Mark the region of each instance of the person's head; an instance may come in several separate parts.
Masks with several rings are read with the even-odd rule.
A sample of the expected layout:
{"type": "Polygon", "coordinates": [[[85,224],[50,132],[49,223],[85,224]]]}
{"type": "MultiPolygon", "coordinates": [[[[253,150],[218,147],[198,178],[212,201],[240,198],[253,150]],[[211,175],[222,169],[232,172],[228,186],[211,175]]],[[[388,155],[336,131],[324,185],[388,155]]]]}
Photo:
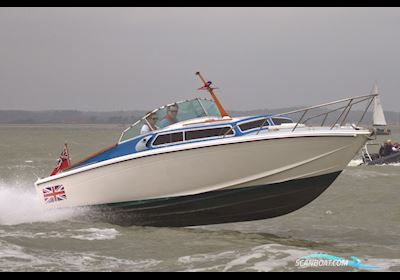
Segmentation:
{"type": "Polygon", "coordinates": [[[156,123],[158,119],[157,115],[155,114],[157,113],[152,113],[146,118],[149,123],[152,127],[154,129],[156,125],[156,123]]]}
{"type": "Polygon", "coordinates": [[[175,103],[167,107],[167,115],[172,119],[176,119],[178,111],[178,105],[175,103]]]}

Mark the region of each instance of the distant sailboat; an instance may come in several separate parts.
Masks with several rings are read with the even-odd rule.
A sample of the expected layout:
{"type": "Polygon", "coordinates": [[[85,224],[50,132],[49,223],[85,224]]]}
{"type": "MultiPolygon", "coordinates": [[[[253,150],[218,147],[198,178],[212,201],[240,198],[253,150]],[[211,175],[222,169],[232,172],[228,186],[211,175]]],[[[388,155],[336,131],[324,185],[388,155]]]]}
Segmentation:
{"type": "Polygon", "coordinates": [[[374,103],[373,120],[373,124],[375,131],[377,135],[389,135],[391,134],[391,130],[387,128],[387,124],[383,109],[380,97],[380,93],[376,81],[374,85],[373,92],[374,94],[378,94],[375,98],[374,103]]]}
{"type": "MultiPolygon", "coordinates": [[[[350,162],[348,166],[370,165],[390,163],[394,163],[400,162],[400,153],[396,155],[392,155],[387,157],[381,157],[379,153],[371,153],[369,148],[373,146],[377,147],[373,150],[379,150],[381,144],[375,141],[371,141],[365,145],[361,151],[361,156],[354,159],[350,162]]],[[[373,118],[373,128],[375,132],[375,135],[391,135],[391,130],[387,128],[387,122],[385,117],[383,108],[377,83],[376,81],[370,94],[376,94],[374,99],[373,118]]]]}

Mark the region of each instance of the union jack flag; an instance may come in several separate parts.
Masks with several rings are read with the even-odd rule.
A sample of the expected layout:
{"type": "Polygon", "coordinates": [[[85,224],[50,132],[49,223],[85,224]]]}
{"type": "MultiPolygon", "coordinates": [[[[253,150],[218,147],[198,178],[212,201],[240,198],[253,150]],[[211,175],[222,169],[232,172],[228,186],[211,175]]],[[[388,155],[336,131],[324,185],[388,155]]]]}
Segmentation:
{"type": "Polygon", "coordinates": [[[57,186],[47,187],[43,189],[43,191],[44,199],[46,203],[51,203],[66,200],[67,198],[65,192],[64,186],[63,185],[59,185],[57,186]]]}
{"type": "Polygon", "coordinates": [[[209,81],[205,83],[204,84],[202,87],[198,88],[198,90],[202,90],[215,89],[219,89],[216,87],[211,87],[212,82],[210,81],[209,81]]]}

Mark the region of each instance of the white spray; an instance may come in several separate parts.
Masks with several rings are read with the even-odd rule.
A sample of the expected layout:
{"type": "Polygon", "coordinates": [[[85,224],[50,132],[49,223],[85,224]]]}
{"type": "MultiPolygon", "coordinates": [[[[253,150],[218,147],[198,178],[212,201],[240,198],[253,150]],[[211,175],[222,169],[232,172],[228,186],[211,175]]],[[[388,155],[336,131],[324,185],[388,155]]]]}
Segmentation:
{"type": "Polygon", "coordinates": [[[36,193],[34,187],[29,188],[25,187],[30,184],[9,184],[0,182],[0,225],[13,225],[25,223],[42,222],[54,222],[69,219],[82,213],[85,210],[79,209],[63,209],[51,210],[45,209],[41,206],[38,195],[36,193]]]}

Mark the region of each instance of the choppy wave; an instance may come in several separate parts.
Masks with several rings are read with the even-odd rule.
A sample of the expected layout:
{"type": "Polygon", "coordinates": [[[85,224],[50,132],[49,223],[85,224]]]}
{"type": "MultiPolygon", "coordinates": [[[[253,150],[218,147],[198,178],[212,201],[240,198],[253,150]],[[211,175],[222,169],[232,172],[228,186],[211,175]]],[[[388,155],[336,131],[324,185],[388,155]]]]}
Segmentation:
{"type": "Polygon", "coordinates": [[[61,239],[71,238],[74,239],[90,241],[99,240],[109,240],[116,239],[118,235],[120,235],[119,231],[113,228],[85,228],[83,229],[68,229],[65,231],[59,231],[37,232],[33,232],[29,230],[0,230],[0,238],[10,237],[14,238],[41,239],[52,239],[56,238],[61,239]]]}
{"type": "MultiPolygon", "coordinates": [[[[290,246],[286,246],[279,244],[266,244],[252,248],[248,251],[228,251],[215,254],[202,254],[182,257],[177,261],[188,267],[185,271],[190,271],[194,272],[201,271],[255,271],[259,272],[282,271],[303,271],[308,269],[296,267],[296,260],[305,256],[316,252],[306,248],[290,246]]],[[[400,259],[386,259],[368,258],[366,261],[377,266],[382,266],[383,268],[378,270],[388,271],[396,270],[400,264],[400,259]]],[[[324,269],[330,271],[340,270],[340,268],[331,267],[324,269]]],[[[352,267],[348,267],[344,270],[354,270],[352,267]]]]}
{"type": "Polygon", "coordinates": [[[313,252],[306,249],[288,247],[277,244],[267,244],[265,245],[257,246],[246,252],[233,252],[229,251],[213,255],[209,255],[205,254],[199,255],[181,257],[179,261],[184,263],[190,267],[186,271],[259,271],[266,272],[276,270],[291,270],[291,268],[295,269],[294,265],[291,266],[288,264],[293,263],[299,258],[313,252]],[[222,263],[218,265],[207,266],[207,264],[217,262],[222,263]]]}
{"type": "MultiPolygon", "coordinates": [[[[8,261],[0,262],[0,270],[13,271],[24,271],[33,267],[35,271],[156,271],[160,270],[179,271],[256,271],[260,272],[279,271],[307,271],[311,269],[296,267],[296,260],[305,256],[316,253],[316,251],[301,247],[283,245],[274,243],[261,245],[246,249],[247,248],[211,253],[197,254],[162,260],[153,258],[129,259],[129,256],[119,257],[93,251],[65,250],[27,249],[21,246],[5,242],[0,240],[0,259],[8,261]]],[[[362,262],[384,267],[375,271],[397,271],[400,264],[400,259],[374,258],[362,258],[362,262]]],[[[332,267],[321,267],[322,271],[341,271],[344,269],[332,267]]],[[[343,270],[353,271],[358,269],[348,267],[343,270]]]]}
{"type": "Polygon", "coordinates": [[[394,175],[397,176],[398,174],[396,173],[394,174],[380,171],[367,169],[348,169],[344,170],[344,172],[345,175],[353,177],[366,179],[370,178],[379,177],[386,177],[394,175]]]}
{"type": "Polygon", "coordinates": [[[188,271],[208,271],[212,270],[225,271],[256,270],[257,271],[270,271],[277,268],[287,266],[290,261],[294,261],[298,258],[306,255],[309,251],[301,249],[294,250],[292,249],[287,249],[286,247],[274,244],[267,244],[252,248],[249,252],[231,251],[222,252],[217,254],[201,254],[190,256],[186,256],[179,258],[179,262],[188,266],[189,266],[188,271]],[[206,266],[211,263],[221,263],[218,265],[206,266]]]}
{"type": "Polygon", "coordinates": [[[119,234],[119,233],[116,229],[112,228],[98,229],[100,228],[89,228],[85,229],[81,229],[75,230],[73,231],[78,233],[80,234],[75,234],[71,236],[71,238],[83,240],[93,241],[94,240],[108,240],[115,239],[119,234]]]}
{"type": "Polygon", "coordinates": [[[10,184],[0,183],[0,225],[15,225],[24,223],[43,222],[54,222],[71,218],[84,212],[84,209],[62,209],[52,210],[44,209],[41,205],[33,185],[30,189],[27,184],[10,184]]]}
{"type": "Polygon", "coordinates": [[[17,245],[4,242],[0,240],[0,259],[7,260],[6,262],[0,262],[0,270],[7,271],[24,271],[28,270],[41,271],[146,271],[163,262],[155,259],[146,259],[132,260],[99,254],[94,252],[83,252],[43,250],[27,250],[23,247],[17,245]]]}

